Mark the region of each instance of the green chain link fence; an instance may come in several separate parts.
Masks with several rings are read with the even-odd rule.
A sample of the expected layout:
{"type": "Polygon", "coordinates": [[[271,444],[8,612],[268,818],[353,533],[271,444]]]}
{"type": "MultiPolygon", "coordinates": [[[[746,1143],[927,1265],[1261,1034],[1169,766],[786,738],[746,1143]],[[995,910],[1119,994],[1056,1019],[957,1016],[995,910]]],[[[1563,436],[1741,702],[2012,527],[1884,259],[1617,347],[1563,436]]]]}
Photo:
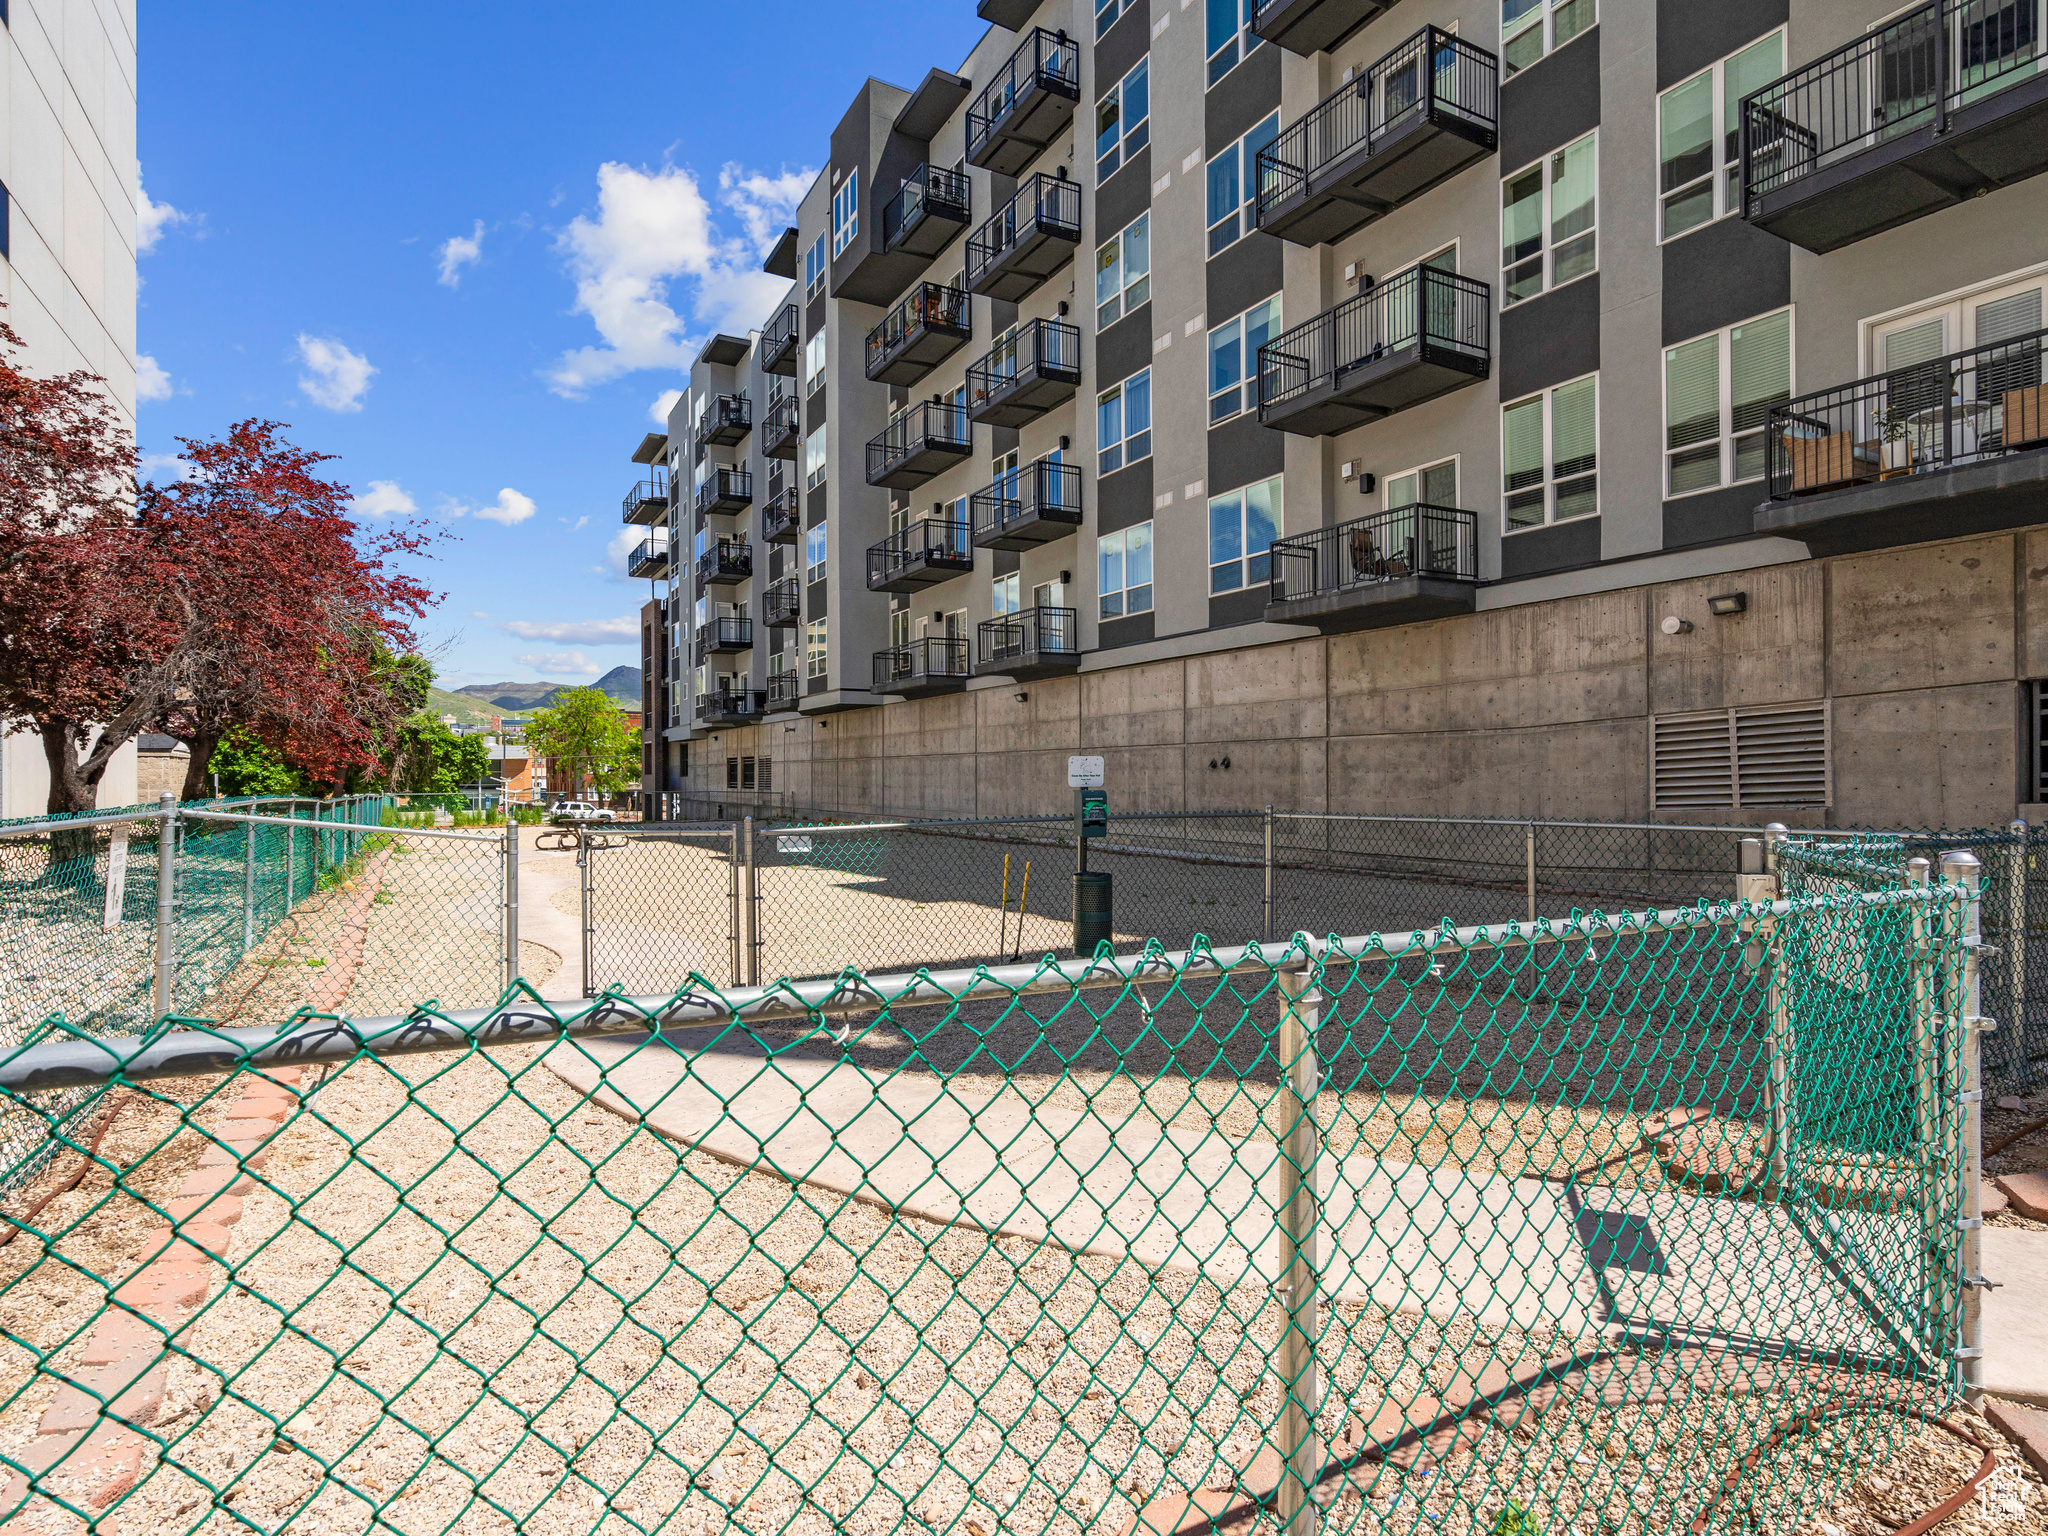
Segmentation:
{"type": "Polygon", "coordinates": [[[1774,846],[1786,898],[1643,913],[1130,956],[736,987],[694,976],[675,996],[548,1006],[520,987],[490,1008],[228,1030],[181,1018],[121,1040],[54,1020],[0,1060],[0,1095],[82,1165],[0,1252],[0,1453],[15,1472],[0,1519],[35,1528],[618,1532],[1156,1533],[1201,1529],[1521,1533],[1789,1529],[1839,1496],[1965,1389],[1974,1327],[1963,1216],[1971,1183],[1977,908],[1969,868],[1903,879],[1896,844],[1838,848],[1793,838],[1774,846]],[[85,1113],[53,1114],[53,1095],[85,1094],[85,1113]]]}

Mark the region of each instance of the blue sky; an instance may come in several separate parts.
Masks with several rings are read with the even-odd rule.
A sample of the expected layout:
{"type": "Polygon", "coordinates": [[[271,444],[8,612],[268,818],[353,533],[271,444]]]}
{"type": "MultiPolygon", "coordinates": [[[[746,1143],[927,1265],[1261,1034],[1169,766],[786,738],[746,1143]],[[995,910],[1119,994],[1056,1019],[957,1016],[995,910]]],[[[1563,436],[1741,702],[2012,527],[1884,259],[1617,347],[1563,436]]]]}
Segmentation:
{"type": "Polygon", "coordinates": [[[447,683],[586,679],[638,658],[634,617],[649,588],[620,574],[620,501],[636,473],[628,455],[706,334],[756,324],[777,283],[758,274],[760,255],[824,154],[828,133],[867,74],[913,87],[930,66],[956,68],[983,29],[969,0],[709,5],[616,0],[584,5],[375,0],[344,6],[190,0],[142,9],[139,151],[146,197],[140,319],[142,449],[161,476],[181,435],[207,436],[248,415],[289,421],[296,442],[339,456],[329,470],[354,490],[364,518],[412,507],[449,532],[422,572],[445,600],[423,628],[447,683]]]}

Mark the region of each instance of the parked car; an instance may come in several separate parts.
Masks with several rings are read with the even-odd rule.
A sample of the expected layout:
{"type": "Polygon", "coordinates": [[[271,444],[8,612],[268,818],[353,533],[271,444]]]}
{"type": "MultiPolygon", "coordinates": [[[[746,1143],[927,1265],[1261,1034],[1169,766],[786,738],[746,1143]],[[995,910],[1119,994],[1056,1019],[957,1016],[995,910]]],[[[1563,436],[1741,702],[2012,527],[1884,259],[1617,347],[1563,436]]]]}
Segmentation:
{"type": "Polygon", "coordinates": [[[610,823],[617,819],[613,810],[582,801],[561,801],[550,810],[549,819],[551,823],[559,825],[576,825],[588,823],[610,823]]]}

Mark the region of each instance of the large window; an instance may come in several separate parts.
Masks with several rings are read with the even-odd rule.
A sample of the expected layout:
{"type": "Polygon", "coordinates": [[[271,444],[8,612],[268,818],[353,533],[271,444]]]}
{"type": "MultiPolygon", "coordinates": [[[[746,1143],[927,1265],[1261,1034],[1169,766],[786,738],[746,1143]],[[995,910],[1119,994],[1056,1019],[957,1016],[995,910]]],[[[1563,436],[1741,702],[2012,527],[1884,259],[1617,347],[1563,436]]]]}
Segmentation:
{"type": "Polygon", "coordinates": [[[805,482],[807,489],[816,489],[826,479],[826,426],[822,424],[807,436],[804,446],[805,482]]]}
{"type": "Polygon", "coordinates": [[[820,234],[806,252],[805,263],[806,299],[814,298],[823,290],[826,274],[825,235],[820,234]]]}
{"type": "Polygon", "coordinates": [[[1101,39],[1121,15],[1135,6],[1138,0],[1096,0],[1095,37],[1101,39]]]}
{"type": "Polygon", "coordinates": [[[1262,40],[1250,30],[1258,0],[1206,0],[1206,44],[1208,60],[1207,81],[1212,86],[1249,54],[1262,40]]]}
{"type": "Polygon", "coordinates": [[[1103,328],[1135,310],[1149,300],[1149,216],[1147,212],[1098,248],[1096,286],[1097,328],[1103,328]]]}
{"type": "Polygon", "coordinates": [[[1099,617],[1108,619],[1150,612],[1153,606],[1152,571],[1152,523],[1148,521],[1099,538],[1097,542],[1099,582],[1099,617]]]}
{"type": "Polygon", "coordinates": [[[1596,0],[1502,0],[1502,56],[1504,75],[1511,76],[1591,28],[1597,20],[1596,0]]]}
{"type": "Polygon", "coordinates": [[[812,619],[807,622],[805,630],[806,677],[813,679],[825,677],[827,672],[827,619],[812,619]]]}
{"type": "Polygon", "coordinates": [[[1150,456],[1151,380],[1148,367],[1098,395],[1098,474],[1107,474],[1150,456]]]}
{"type": "Polygon", "coordinates": [[[1740,105],[1744,96],[1784,74],[1784,34],[1779,30],[1660,95],[1658,105],[1660,173],[1660,239],[1669,239],[1740,209],[1740,105]]]}
{"type": "Polygon", "coordinates": [[[1105,180],[1149,142],[1149,61],[1147,57],[1139,61],[1099,102],[1097,108],[1097,182],[1105,180]]]}
{"type": "Polygon", "coordinates": [[[996,616],[1010,615],[1019,612],[1021,591],[1021,575],[1015,572],[993,578],[991,588],[991,613],[996,616]]]}
{"type": "Polygon", "coordinates": [[[803,364],[806,393],[814,391],[824,383],[828,332],[822,328],[809,338],[805,347],[803,364]]]}
{"type": "Polygon", "coordinates": [[[1208,254],[1212,257],[1254,229],[1256,217],[1256,164],[1258,152],[1272,144],[1278,135],[1279,113],[1275,112],[1208,163],[1207,176],[1208,254]]]}
{"type": "Polygon", "coordinates": [[[1280,530],[1282,510],[1282,477],[1277,476],[1209,499],[1209,535],[1210,593],[1232,592],[1270,579],[1270,546],[1280,530]]]}
{"type": "Polygon", "coordinates": [[[1503,409],[1504,521],[1507,532],[1595,514],[1598,510],[1597,477],[1597,376],[1588,376],[1508,405],[1503,409]]]}
{"type": "Polygon", "coordinates": [[[1676,496],[1763,476],[1767,461],[1764,431],[1771,406],[1791,397],[1791,311],[1787,309],[1686,342],[1665,351],[1666,495],[1676,496]]]}
{"type": "Polygon", "coordinates": [[[1597,131],[1580,139],[1502,181],[1503,308],[1584,276],[1597,269],[1597,131]]]}
{"type": "Polygon", "coordinates": [[[807,529],[805,535],[805,552],[806,582],[815,582],[825,579],[827,562],[827,525],[821,522],[807,529]]]}
{"type": "Polygon", "coordinates": [[[1449,509],[1458,507],[1458,459],[1451,459],[1387,476],[1383,482],[1385,507],[1390,510],[1418,504],[1449,509]]]}
{"type": "Polygon", "coordinates": [[[1281,323],[1281,300],[1277,294],[1238,317],[1211,330],[1209,337],[1209,421],[1213,425],[1257,406],[1256,374],[1258,350],[1279,331],[1281,323]]]}
{"type": "Polygon", "coordinates": [[[846,250],[858,234],[858,167],[850,171],[833,196],[833,231],[832,250],[835,258],[846,250]]]}

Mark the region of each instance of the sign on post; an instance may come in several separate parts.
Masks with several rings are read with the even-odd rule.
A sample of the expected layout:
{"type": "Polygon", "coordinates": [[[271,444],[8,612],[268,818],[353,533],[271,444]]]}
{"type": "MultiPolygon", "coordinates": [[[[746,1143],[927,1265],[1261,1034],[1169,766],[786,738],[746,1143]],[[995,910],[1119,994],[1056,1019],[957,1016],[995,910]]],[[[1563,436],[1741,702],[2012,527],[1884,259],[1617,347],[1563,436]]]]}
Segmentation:
{"type": "Polygon", "coordinates": [[[1104,786],[1104,759],[1100,756],[1085,756],[1075,755],[1068,758],[1068,780],[1070,788],[1099,788],[1104,786]]]}

